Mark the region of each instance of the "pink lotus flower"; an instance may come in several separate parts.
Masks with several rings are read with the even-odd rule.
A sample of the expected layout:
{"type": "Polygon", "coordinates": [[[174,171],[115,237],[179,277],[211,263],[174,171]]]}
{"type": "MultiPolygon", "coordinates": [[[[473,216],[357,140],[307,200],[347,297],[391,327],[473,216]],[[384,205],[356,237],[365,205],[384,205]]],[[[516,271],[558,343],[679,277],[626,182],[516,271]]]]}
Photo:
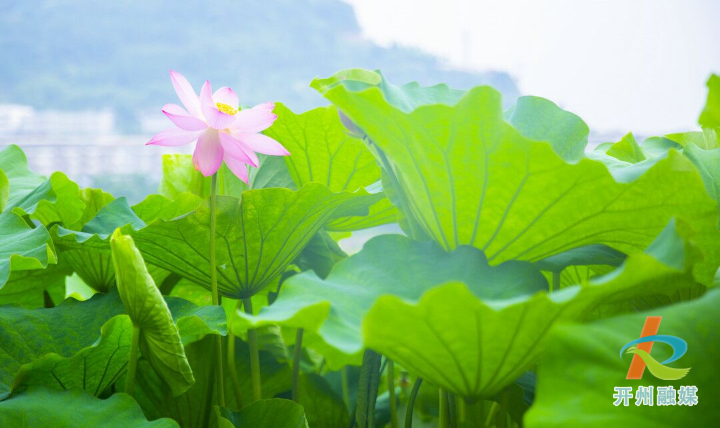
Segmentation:
{"type": "Polygon", "coordinates": [[[194,167],[205,176],[210,176],[218,171],[223,161],[236,176],[247,183],[248,179],[248,171],[246,165],[258,166],[258,158],[256,153],[285,156],[290,154],[280,143],[260,133],[272,125],[278,116],[273,113],[274,103],[270,102],[258,105],[252,108],[238,111],[239,100],[235,92],[229,87],[223,87],[212,93],[211,83],[207,80],[201,89],[199,98],[190,84],[181,74],[171,70],[171,81],[180,100],[185,108],[175,104],[166,104],[161,111],[178,127],[158,133],[146,145],[173,146],[180,146],[197,141],[193,157],[194,167]]]}

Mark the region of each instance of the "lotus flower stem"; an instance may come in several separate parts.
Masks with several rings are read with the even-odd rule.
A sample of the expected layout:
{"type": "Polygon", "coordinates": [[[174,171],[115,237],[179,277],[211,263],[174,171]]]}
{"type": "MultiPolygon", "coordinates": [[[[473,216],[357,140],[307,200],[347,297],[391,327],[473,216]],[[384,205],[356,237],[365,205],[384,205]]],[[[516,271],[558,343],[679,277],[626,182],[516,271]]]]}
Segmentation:
{"type": "Polygon", "coordinates": [[[304,329],[300,328],[296,331],[296,338],[294,348],[293,364],[292,383],[292,394],[291,396],[292,400],[299,403],[299,381],[300,365],[302,354],[302,345],[303,335],[304,329]]]}
{"type": "Polygon", "coordinates": [[[44,290],[43,292],[44,308],[54,308],[55,306],[54,302],[53,302],[52,298],[47,290],[44,290]]]}
{"type": "Polygon", "coordinates": [[[457,424],[458,426],[462,424],[462,423],[466,421],[466,404],[464,400],[460,399],[456,399],[456,401],[457,424]]]}
{"type": "Polygon", "coordinates": [[[458,419],[456,402],[456,398],[453,393],[447,392],[448,400],[448,407],[449,423],[452,428],[458,426],[458,419]]]}
{"type": "Polygon", "coordinates": [[[500,401],[500,407],[498,417],[498,425],[497,423],[498,428],[507,428],[508,408],[509,393],[507,389],[501,394],[500,401]]]}
{"type": "Polygon", "coordinates": [[[562,271],[556,271],[552,272],[552,282],[550,287],[550,291],[551,293],[559,290],[560,289],[561,275],[562,271]]]}
{"type": "Polygon", "coordinates": [[[136,373],[137,369],[138,353],[140,329],[137,325],[133,324],[133,327],[128,365],[125,388],[125,393],[131,396],[133,395],[136,373]]]}
{"type": "MultiPolygon", "coordinates": [[[[228,329],[227,362],[235,397],[235,402],[238,410],[242,408],[242,394],[235,364],[235,338],[232,326],[232,317],[227,321],[229,322],[228,329]]],[[[240,299],[236,306],[236,311],[239,310],[240,302],[240,299]]]]}
{"type": "MultiPolygon", "coordinates": [[[[259,352],[257,340],[257,334],[256,329],[249,329],[247,333],[248,335],[248,341],[250,356],[250,363],[252,384],[253,402],[257,401],[262,399],[261,374],[260,369],[259,352]]],[[[251,316],[253,313],[251,297],[242,299],[245,312],[251,316]]]]}
{"type": "Polygon", "coordinates": [[[387,377],[388,389],[390,405],[390,422],[391,428],[398,428],[397,413],[397,406],[395,392],[395,387],[394,364],[393,360],[388,358],[387,361],[388,366],[387,377]]]}
{"type": "Polygon", "coordinates": [[[472,423],[475,428],[483,428],[487,425],[485,424],[484,405],[483,400],[478,400],[473,402],[469,401],[466,401],[467,416],[472,423]]]}
{"type": "MultiPolygon", "coordinates": [[[[210,273],[212,300],[213,305],[220,305],[217,284],[216,253],[216,202],[217,180],[217,172],[212,175],[211,181],[210,204],[210,273]]],[[[218,403],[221,406],[225,406],[224,391],[223,379],[224,381],[222,362],[223,364],[222,336],[216,335],[216,364],[215,368],[218,403]]]]}
{"type": "Polygon", "coordinates": [[[498,408],[498,404],[497,402],[493,402],[488,413],[487,418],[485,422],[485,426],[490,426],[491,423],[497,412],[498,408]]]}
{"type": "Polygon", "coordinates": [[[341,382],[342,394],[343,400],[348,410],[351,410],[350,407],[349,389],[348,380],[347,366],[344,366],[341,370],[341,382]]]}
{"type": "Polygon", "coordinates": [[[449,409],[448,396],[447,392],[441,388],[439,390],[439,428],[450,428],[449,414],[448,409],[449,409]]]}
{"type": "Polygon", "coordinates": [[[415,402],[421,385],[423,380],[421,377],[418,377],[415,382],[411,391],[408,401],[405,418],[404,428],[412,428],[413,416],[413,411],[415,402]]]}

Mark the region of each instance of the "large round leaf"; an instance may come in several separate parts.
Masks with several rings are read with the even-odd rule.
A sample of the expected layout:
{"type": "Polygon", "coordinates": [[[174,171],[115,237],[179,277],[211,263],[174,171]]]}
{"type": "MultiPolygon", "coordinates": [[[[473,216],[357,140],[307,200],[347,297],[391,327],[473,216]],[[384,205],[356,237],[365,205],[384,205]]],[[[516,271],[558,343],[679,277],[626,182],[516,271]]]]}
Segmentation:
{"type": "Polygon", "coordinates": [[[607,275],[580,286],[569,287],[553,293],[539,292],[530,297],[503,299],[479,299],[464,283],[454,282],[428,291],[417,303],[404,300],[397,296],[381,296],[363,320],[363,335],[366,346],[387,356],[413,373],[453,393],[470,399],[489,398],[513,381],[536,362],[550,329],[560,322],[582,320],[619,311],[616,306],[639,300],[647,302],[653,300],[668,304],[678,294],[696,297],[699,289],[691,274],[696,255],[687,241],[681,240],[672,223],[644,253],[631,254],[621,267],[607,275]]]}
{"type": "Polygon", "coordinates": [[[305,417],[303,407],[293,401],[282,399],[269,399],[257,401],[245,407],[238,412],[233,413],[224,408],[216,408],[216,412],[219,428],[242,428],[246,427],[263,428],[307,428],[307,421],[305,417]]]}
{"type": "Polygon", "coordinates": [[[11,306],[3,307],[0,313],[0,399],[6,397],[9,392],[15,375],[22,365],[30,363],[50,353],[65,357],[71,357],[81,350],[94,344],[99,337],[102,325],[116,315],[124,312],[117,293],[112,293],[107,295],[98,295],[82,303],[70,298],[55,308],[30,310],[11,306]]]}
{"type": "MultiPolygon", "coordinates": [[[[259,155],[260,162],[257,168],[249,168],[249,185],[241,181],[224,163],[217,172],[217,194],[222,195],[239,197],[245,190],[262,188],[279,187],[296,189],[288,171],[286,164],[282,157],[259,155]]],[[[160,185],[159,193],[167,198],[174,199],[182,193],[188,193],[205,198],[210,196],[211,178],[203,176],[195,167],[191,155],[179,154],[164,154],[162,163],[163,175],[160,185]]]]}
{"type": "MultiPolygon", "coordinates": [[[[255,317],[237,313],[240,318],[233,325],[238,334],[250,325],[255,326],[275,324],[305,329],[309,333],[316,333],[322,341],[315,344],[323,353],[330,368],[339,368],[347,362],[357,360],[363,352],[360,324],[373,303],[382,295],[393,294],[409,301],[417,300],[429,289],[449,281],[461,281],[468,285],[475,296],[485,298],[508,298],[531,294],[547,288],[547,282],[537,269],[527,262],[508,262],[495,267],[489,266],[482,252],[466,245],[449,254],[433,242],[417,242],[399,235],[382,235],[369,241],[361,252],[337,264],[325,280],[309,270],[286,280],[276,301],[271,306],[263,307],[255,317]]],[[[310,346],[314,338],[310,337],[306,343],[310,346]]]]}
{"type": "Polygon", "coordinates": [[[718,138],[720,138],[720,76],[713,74],[709,79],[707,83],[708,89],[708,95],[706,104],[699,119],[699,124],[705,128],[710,128],[714,130],[718,138]]]}
{"type": "Polygon", "coordinates": [[[71,357],[66,357],[53,353],[46,354],[31,363],[23,365],[19,370],[13,382],[12,389],[14,391],[30,385],[41,385],[53,389],[63,390],[76,388],[84,390],[95,396],[101,395],[124,374],[129,358],[132,329],[132,324],[127,315],[120,315],[110,319],[101,329],[101,335],[98,342],[81,350],[71,357]]]}
{"type": "MultiPolygon", "coordinates": [[[[338,111],[334,106],[320,107],[301,114],[296,114],[282,104],[276,104],[274,111],[278,116],[276,122],[264,133],[283,144],[293,156],[285,157],[291,175],[298,188],[310,182],[324,183],[333,192],[349,191],[353,192],[371,185],[381,180],[381,170],[370,151],[362,140],[349,135],[339,118],[338,111]]],[[[327,229],[347,231],[366,228],[396,221],[396,210],[387,198],[383,198],[371,207],[367,216],[334,220],[328,224],[327,229]]]]}
{"type": "Polygon", "coordinates": [[[46,229],[41,226],[32,228],[17,214],[10,212],[0,213],[0,290],[8,280],[12,271],[23,271],[39,269],[45,269],[48,265],[57,263],[51,238],[46,229]]]}
{"type": "Polygon", "coordinates": [[[16,145],[9,145],[0,152],[0,168],[3,172],[9,189],[6,201],[6,205],[10,207],[15,207],[21,199],[45,182],[45,178],[41,175],[33,173],[29,168],[27,164],[27,159],[23,151],[16,145]]]}
{"type": "Polygon", "coordinates": [[[115,394],[103,401],[80,390],[52,391],[42,387],[34,387],[23,393],[4,401],[0,402],[0,422],[6,427],[42,427],[65,428],[90,427],[99,428],[134,427],[143,428],[179,428],[178,424],[170,419],[161,419],[150,422],[146,419],[137,403],[127,394],[115,394]]]}
{"type": "MultiPolygon", "coordinates": [[[[169,220],[194,210],[202,201],[198,196],[183,192],[172,201],[160,195],[151,195],[137,205],[131,207],[124,198],[107,201],[91,216],[86,208],[87,219],[78,231],[58,226],[52,228],[51,233],[62,258],[67,261],[88,286],[105,293],[115,284],[115,274],[111,259],[109,244],[110,236],[116,228],[120,227],[127,232],[144,227],[148,223],[160,219],[169,220]]],[[[169,273],[157,268],[152,273],[157,282],[169,273]]]]}
{"type": "Polygon", "coordinates": [[[49,302],[47,296],[51,299],[54,305],[61,303],[65,298],[66,292],[66,277],[72,274],[72,270],[67,263],[49,264],[45,269],[17,270],[12,271],[7,281],[0,290],[0,305],[14,304],[29,309],[45,307],[49,302]]]}
{"type": "Polygon", "coordinates": [[[525,96],[518,99],[516,105],[505,112],[505,119],[524,136],[533,140],[549,142],[557,153],[564,159],[568,161],[578,161],[584,157],[584,151],[588,141],[589,128],[584,121],[574,114],[560,108],[552,102],[543,98],[531,96],[525,96]]]}
{"type": "Polygon", "coordinates": [[[711,283],[720,258],[717,208],[705,191],[701,178],[689,161],[673,150],[665,157],[615,171],[613,176],[602,162],[584,159],[570,164],[553,150],[561,140],[553,136],[548,143],[529,140],[503,120],[500,93],[489,87],[475,87],[460,97],[437,97],[438,87],[392,86],[376,73],[352,71],[313,82],[313,86],[331,101],[367,134],[387,172],[394,173],[399,192],[407,199],[402,209],[415,219],[424,232],[447,249],[469,244],[483,250],[492,265],[514,259],[536,261],[573,248],[593,244],[605,244],[625,253],[641,252],[673,217],[686,217],[703,236],[702,245],[706,260],[696,265],[698,279],[707,284],[711,283]]]}
{"type": "MultiPolygon", "coordinates": [[[[26,157],[20,148],[15,145],[11,145],[0,152],[0,168],[3,172],[4,180],[0,179],[7,182],[7,196],[3,209],[7,211],[14,211],[21,215],[29,215],[46,226],[52,223],[61,223],[67,226],[76,225],[81,218],[85,207],[84,201],[81,199],[78,185],[69,179],[62,172],[54,172],[48,180],[41,175],[33,173],[28,167],[26,157]]],[[[0,194],[4,192],[0,184],[0,194]]]]}
{"type": "MultiPolygon", "coordinates": [[[[120,315],[124,310],[115,290],[106,295],[99,294],[82,303],[71,298],[55,308],[30,310],[13,307],[4,308],[0,320],[0,391],[0,400],[10,392],[29,385],[41,385],[55,389],[81,388],[94,395],[100,395],[126,371],[131,338],[132,323],[127,315],[120,315]]],[[[208,334],[226,334],[226,322],[224,310],[215,306],[197,306],[181,298],[165,297],[167,303],[178,326],[183,344],[189,344],[208,334]]]]}
{"type": "MultiPolygon", "coordinates": [[[[279,188],[252,190],[244,192],[241,199],[230,197],[217,197],[217,250],[218,290],[224,295],[233,298],[248,298],[260,291],[280,275],[297,256],[318,230],[334,218],[367,213],[367,207],[376,201],[379,196],[365,193],[333,193],[322,184],[310,183],[298,191],[279,188]]],[[[136,242],[146,261],[180,275],[206,288],[210,288],[209,267],[209,208],[203,204],[193,213],[171,221],[158,220],[146,227],[133,233],[136,242]]]]}

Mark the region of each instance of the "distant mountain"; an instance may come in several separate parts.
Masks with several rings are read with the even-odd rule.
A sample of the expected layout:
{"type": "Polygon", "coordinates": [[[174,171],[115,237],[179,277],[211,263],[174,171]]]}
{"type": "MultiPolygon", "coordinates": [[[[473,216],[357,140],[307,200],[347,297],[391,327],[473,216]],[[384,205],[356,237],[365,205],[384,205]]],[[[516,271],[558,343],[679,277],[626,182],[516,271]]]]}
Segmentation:
{"type": "Polygon", "coordinates": [[[518,91],[512,78],[503,72],[473,73],[450,70],[434,57],[406,48],[382,48],[362,38],[352,7],[339,1],[323,0],[274,0],[270,1],[226,0],[193,1],[139,0],[97,1],[93,0],[44,0],[40,1],[5,1],[0,4],[0,51],[3,57],[0,69],[0,103],[18,103],[35,107],[67,110],[114,109],[123,132],[137,132],[139,111],[158,108],[166,102],[176,102],[167,71],[172,68],[182,72],[198,89],[203,79],[210,79],[217,87],[227,85],[239,90],[243,105],[269,100],[282,101],[299,111],[327,103],[307,85],[316,76],[326,77],[341,69],[357,67],[382,70],[391,81],[399,83],[416,80],[423,84],[447,83],[460,89],[488,83],[501,91],[509,103],[517,97],[518,91]]]}

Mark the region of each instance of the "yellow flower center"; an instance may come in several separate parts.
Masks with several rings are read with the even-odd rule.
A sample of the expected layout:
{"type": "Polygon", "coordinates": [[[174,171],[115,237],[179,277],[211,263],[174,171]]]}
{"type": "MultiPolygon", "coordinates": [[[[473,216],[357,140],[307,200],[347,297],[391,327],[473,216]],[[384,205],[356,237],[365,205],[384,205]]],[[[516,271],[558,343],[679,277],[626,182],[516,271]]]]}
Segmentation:
{"type": "Polygon", "coordinates": [[[234,115],[239,111],[236,109],[229,105],[223,103],[217,102],[216,105],[219,111],[230,115],[234,115]]]}

